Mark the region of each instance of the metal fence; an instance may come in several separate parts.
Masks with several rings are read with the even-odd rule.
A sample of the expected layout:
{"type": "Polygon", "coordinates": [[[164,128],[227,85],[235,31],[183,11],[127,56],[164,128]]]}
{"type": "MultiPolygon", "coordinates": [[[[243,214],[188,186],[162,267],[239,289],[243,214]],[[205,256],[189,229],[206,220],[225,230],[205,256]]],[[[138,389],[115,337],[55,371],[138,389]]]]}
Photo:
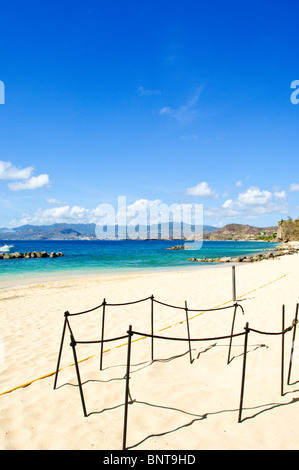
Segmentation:
{"type": "Polygon", "coordinates": [[[252,332],[263,335],[270,335],[281,336],[281,359],[280,363],[281,385],[281,396],[285,395],[285,333],[293,331],[292,341],[287,380],[287,385],[290,385],[291,375],[295,344],[296,328],[298,321],[298,308],[299,304],[296,305],[295,316],[290,326],[285,327],[285,305],[282,306],[282,326],[281,331],[273,332],[261,331],[250,327],[247,321],[243,332],[234,333],[234,328],[237,311],[239,307],[244,315],[244,310],[242,306],[236,302],[229,306],[206,309],[189,309],[186,301],[184,307],[172,305],[158,300],[152,295],[143,299],[124,303],[108,303],[105,298],[101,304],[91,309],[76,313],[65,312],[61,339],[54,382],[54,389],[56,388],[61,358],[66,332],[68,330],[71,340],[70,345],[73,352],[74,362],[84,417],[88,416],[85,401],[76,350],[77,344],[91,344],[95,343],[100,344],[101,348],[100,353],[100,371],[103,367],[103,347],[104,343],[116,341],[122,339],[127,339],[127,355],[124,411],[123,442],[122,448],[124,451],[127,447],[126,443],[128,427],[128,406],[130,402],[130,379],[131,357],[131,346],[133,335],[150,338],[151,340],[151,361],[154,362],[154,340],[175,341],[187,342],[190,362],[193,363],[191,347],[191,343],[229,339],[227,364],[231,363],[231,354],[232,342],[235,337],[244,337],[242,373],[238,419],[239,424],[242,422],[242,416],[245,386],[246,367],[248,343],[248,339],[250,332],[252,332]],[[107,307],[118,307],[136,304],[150,300],[151,333],[134,331],[132,325],[129,325],[128,331],[124,335],[108,339],[104,337],[105,329],[105,315],[107,307]],[[214,337],[209,337],[195,338],[190,336],[189,319],[189,312],[209,312],[233,309],[233,315],[230,335],[214,337]],[[185,310],[187,330],[186,337],[180,338],[163,336],[154,334],[154,304],[156,303],[171,308],[180,309],[185,310]],[[101,339],[93,341],[79,341],[75,339],[70,322],[71,317],[96,311],[102,307],[102,322],[101,339]]]}

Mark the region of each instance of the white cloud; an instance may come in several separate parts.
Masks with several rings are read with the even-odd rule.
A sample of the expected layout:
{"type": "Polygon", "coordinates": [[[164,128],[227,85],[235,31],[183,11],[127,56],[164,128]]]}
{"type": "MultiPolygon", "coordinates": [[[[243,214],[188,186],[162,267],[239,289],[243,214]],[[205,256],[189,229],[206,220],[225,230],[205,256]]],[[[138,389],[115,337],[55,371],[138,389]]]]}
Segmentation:
{"type": "Polygon", "coordinates": [[[255,187],[250,187],[246,192],[242,193],[240,193],[238,197],[237,202],[241,207],[248,206],[258,206],[265,205],[271,200],[272,196],[271,192],[265,190],[261,191],[259,188],[255,187]]]}
{"type": "Polygon", "coordinates": [[[0,180],[9,180],[13,182],[8,184],[8,188],[13,191],[26,190],[33,190],[44,186],[49,184],[49,176],[46,174],[41,174],[37,176],[32,176],[33,167],[19,168],[15,167],[8,161],[0,161],[0,180]]]}
{"type": "Polygon", "coordinates": [[[275,191],[274,194],[275,198],[282,200],[286,199],[287,196],[286,191],[282,190],[283,191],[275,191]]]}
{"type": "Polygon", "coordinates": [[[295,192],[299,191],[299,184],[293,183],[292,183],[289,188],[289,191],[294,192],[295,192]]]}
{"type": "Polygon", "coordinates": [[[20,182],[15,182],[8,184],[8,186],[11,190],[15,191],[24,190],[33,190],[44,186],[49,184],[49,176],[46,174],[41,174],[38,176],[34,177],[34,176],[30,178],[20,182]]]}
{"type": "Polygon", "coordinates": [[[133,226],[137,224],[145,225],[149,222],[153,224],[160,222],[167,222],[170,218],[174,221],[182,221],[182,217],[188,219],[190,215],[187,209],[184,213],[184,205],[176,204],[168,205],[159,200],[140,199],[129,205],[125,201],[123,205],[119,203],[118,208],[114,208],[111,204],[101,204],[94,209],[89,209],[79,206],[72,206],[67,205],[43,209],[39,209],[32,215],[26,214],[17,222],[12,220],[11,226],[15,227],[21,225],[29,224],[38,225],[50,225],[56,223],[93,223],[98,224],[103,223],[124,225],[133,226]]]}
{"type": "Polygon", "coordinates": [[[61,205],[66,205],[66,203],[56,199],[57,198],[47,198],[46,202],[50,204],[61,205]]]}
{"type": "Polygon", "coordinates": [[[211,198],[215,198],[217,197],[217,193],[209,187],[208,183],[206,182],[201,182],[196,185],[196,186],[188,188],[186,191],[186,194],[195,196],[211,198]]]}
{"type": "Polygon", "coordinates": [[[241,187],[242,185],[242,181],[237,181],[235,185],[238,187],[241,187]]]}
{"type": "MultiPolygon", "coordinates": [[[[150,215],[150,223],[157,223],[159,219],[159,210],[166,209],[165,214],[168,215],[167,210],[168,206],[164,205],[162,201],[158,199],[154,200],[143,199],[139,199],[134,202],[126,207],[127,212],[121,209],[117,212],[116,217],[120,224],[124,219],[125,214],[127,225],[136,223],[145,224],[145,226],[148,222],[148,218],[150,215]]],[[[169,206],[171,211],[174,207],[169,206]]],[[[175,219],[175,213],[174,216],[175,219]]]]}
{"type": "Polygon", "coordinates": [[[242,218],[250,220],[255,219],[263,215],[274,213],[278,213],[277,217],[288,214],[288,205],[285,191],[277,191],[273,193],[266,190],[261,190],[257,187],[252,186],[245,191],[239,194],[235,200],[231,199],[227,199],[220,207],[210,207],[205,209],[205,215],[210,218],[216,219],[225,219],[229,221],[234,221],[238,222],[242,218]]]}
{"type": "Polygon", "coordinates": [[[0,161],[0,180],[21,180],[30,178],[31,174],[32,174],[33,168],[31,167],[23,168],[18,168],[12,165],[10,162],[6,161],[0,161]]]}
{"type": "Polygon", "coordinates": [[[133,204],[128,205],[127,209],[127,213],[128,217],[134,217],[137,211],[138,212],[143,212],[150,209],[151,206],[156,204],[160,204],[162,202],[158,199],[154,200],[142,199],[138,199],[140,200],[136,200],[133,204]]]}
{"type": "Polygon", "coordinates": [[[233,203],[233,200],[229,199],[225,201],[222,206],[224,208],[228,208],[232,207],[233,203]]]}
{"type": "Polygon", "coordinates": [[[27,224],[40,225],[50,225],[56,223],[86,223],[90,222],[91,214],[89,210],[79,206],[75,206],[71,207],[67,204],[66,206],[56,207],[43,210],[39,209],[31,216],[27,215],[22,218],[19,223],[21,225],[27,224]]]}

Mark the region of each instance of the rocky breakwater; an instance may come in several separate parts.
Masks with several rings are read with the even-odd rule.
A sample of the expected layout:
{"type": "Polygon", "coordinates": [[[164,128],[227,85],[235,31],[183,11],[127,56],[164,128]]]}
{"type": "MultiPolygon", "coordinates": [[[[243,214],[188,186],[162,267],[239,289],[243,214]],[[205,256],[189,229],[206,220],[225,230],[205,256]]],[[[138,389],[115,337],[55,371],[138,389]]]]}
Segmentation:
{"type": "Polygon", "coordinates": [[[45,251],[40,252],[34,251],[33,252],[19,253],[21,252],[7,253],[0,253],[0,259],[21,259],[42,258],[55,258],[63,256],[63,253],[59,252],[54,252],[48,253],[45,251]]]}
{"type": "Polygon", "coordinates": [[[278,246],[276,250],[272,251],[265,250],[265,252],[256,254],[251,256],[226,257],[218,258],[202,258],[204,259],[196,258],[189,258],[188,261],[193,261],[209,263],[231,263],[229,262],[237,263],[244,262],[242,263],[251,262],[258,262],[266,259],[268,260],[272,259],[276,259],[282,256],[286,255],[290,255],[295,253],[299,253],[299,244],[297,245],[290,245],[285,246],[285,245],[278,246]]]}
{"type": "Polygon", "coordinates": [[[165,248],[168,250],[181,250],[187,249],[191,248],[185,245],[177,245],[175,246],[165,248]]]}

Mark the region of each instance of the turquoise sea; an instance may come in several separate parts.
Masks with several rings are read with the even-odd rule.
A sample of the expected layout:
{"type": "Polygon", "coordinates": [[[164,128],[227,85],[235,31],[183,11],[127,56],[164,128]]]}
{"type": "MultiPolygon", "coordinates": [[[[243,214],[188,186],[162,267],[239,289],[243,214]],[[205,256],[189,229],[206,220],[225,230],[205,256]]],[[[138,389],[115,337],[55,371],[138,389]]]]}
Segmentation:
{"type": "Polygon", "coordinates": [[[175,241],[153,240],[135,241],[131,240],[113,241],[100,240],[92,241],[87,240],[81,241],[48,241],[44,240],[32,241],[12,241],[0,241],[0,247],[6,243],[12,245],[11,252],[45,251],[49,252],[62,252],[65,256],[56,258],[43,258],[0,260],[0,286],[2,281],[25,281],[29,279],[45,280],[49,278],[56,278],[94,274],[121,273],[139,271],[187,269],[198,269],[208,264],[188,261],[188,258],[213,258],[227,256],[236,256],[256,253],[274,248],[277,244],[265,242],[204,241],[201,248],[194,250],[191,243],[186,243],[190,249],[186,250],[169,250],[165,248],[184,243],[175,241]]]}

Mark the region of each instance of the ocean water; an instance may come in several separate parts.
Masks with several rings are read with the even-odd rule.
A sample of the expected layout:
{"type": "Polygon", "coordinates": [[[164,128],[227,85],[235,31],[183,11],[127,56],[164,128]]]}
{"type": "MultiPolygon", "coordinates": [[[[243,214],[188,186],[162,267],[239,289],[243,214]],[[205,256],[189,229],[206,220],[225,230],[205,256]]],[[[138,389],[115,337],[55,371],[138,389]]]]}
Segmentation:
{"type": "Polygon", "coordinates": [[[62,252],[65,256],[56,258],[43,258],[0,260],[0,288],[3,281],[25,281],[29,279],[38,279],[43,280],[49,277],[54,278],[85,275],[91,274],[120,273],[140,271],[184,269],[198,269],[202,266],[207,266],[207,263],[188,261],[188,258],[213,258],[227,256],[249,255],[274,248],[277,244],[264,242],[204,241],[200,249],[193,249],[199,246],[186,243],[191,249],[186,250],[167,250],[167,248],[184,242],[159,240],[129,241],[106,241],[101,240],[91,241],[87,240],[81,241],[51,241],[39,240],[37,241],[0,241],[0,247],[6,243],[14,245],[10,252],[47,251],[48,253],[55,252],[62,252]]]}

